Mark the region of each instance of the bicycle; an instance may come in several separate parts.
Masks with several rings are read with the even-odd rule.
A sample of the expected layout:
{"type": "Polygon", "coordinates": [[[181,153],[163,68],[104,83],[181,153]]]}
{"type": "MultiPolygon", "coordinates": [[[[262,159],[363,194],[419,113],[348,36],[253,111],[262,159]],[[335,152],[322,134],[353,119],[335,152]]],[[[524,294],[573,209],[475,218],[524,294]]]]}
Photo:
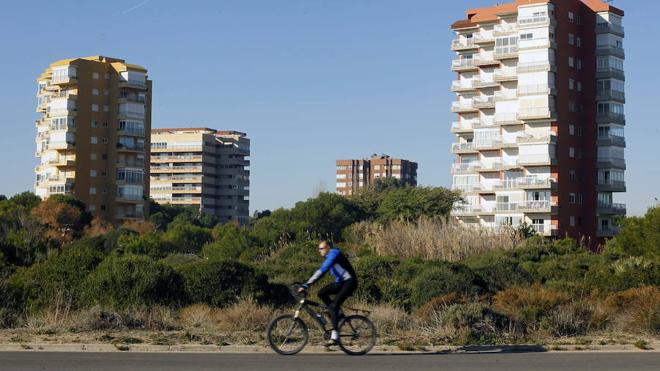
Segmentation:
{"type": "MultiPolygon", "coordinates": [[[[327,306],[307,299],[305,291],[301,296],[297,291],[302,286],[297,283],[289,287],[293,297],[298,300],[298,304],[293,315],[289,314],[280,315],[271,321],[267,329],[267,337],[270,347],[280,355],[294,355],[301,351],[306,345],[309,339],[309,330],[307,324],[300,318],[301,312],[306,312],[322,330],[326,341],[330,339],[332,326],[326,327],[329,323],[330,312],[327,306]],[[315,311],[310,307],[318,307],[320,311],[315,311]]],[[[376,343],[376,329],[372,322],[367,318],[369,311],[352,308],[344,308],[347,310],[359,313],[364,313],[365,315],[355,314],[342,317],[338,324],[339,339],[336,343],[344,353],[351,355],[362,355],[368,353],[376,343]]]]}

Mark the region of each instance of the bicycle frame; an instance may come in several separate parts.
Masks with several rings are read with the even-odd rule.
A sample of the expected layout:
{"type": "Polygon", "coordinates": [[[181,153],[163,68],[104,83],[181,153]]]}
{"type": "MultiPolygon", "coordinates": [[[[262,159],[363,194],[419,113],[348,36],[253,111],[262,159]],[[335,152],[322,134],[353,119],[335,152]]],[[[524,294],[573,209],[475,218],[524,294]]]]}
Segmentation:
{"type": "Polygon", "coordinates": [[[322,317],[324,313],[322,312],[328,310],[328,307],[322,304],[309,300],[305,298],[301,298],[297,307],[294,314],[294,318],[299,318],[302,310],[304,310],[325,333],[331,331],[326,328],[326,324],[322,322],[319,316],[322,317]],[[323,311],[319,312],[314,311],[311,307],[318,307],[323,311]]]}

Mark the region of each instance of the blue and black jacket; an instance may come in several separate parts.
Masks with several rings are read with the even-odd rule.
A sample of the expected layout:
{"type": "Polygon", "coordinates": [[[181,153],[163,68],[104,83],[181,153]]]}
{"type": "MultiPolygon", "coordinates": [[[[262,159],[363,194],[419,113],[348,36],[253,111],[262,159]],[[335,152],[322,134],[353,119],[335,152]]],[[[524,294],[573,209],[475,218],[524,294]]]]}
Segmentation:
{"type": "Polygon", "coordinates": [[[349,261],[343,253],[341,253],[339,249],[333,248],[328,253],[324,262],[321,266],[303,286],[308,287],[321,278],[328,270],[335,278],[335,282],[341,283],[351,279],[356,281],[357,277],[353,268],[349,261]]]}

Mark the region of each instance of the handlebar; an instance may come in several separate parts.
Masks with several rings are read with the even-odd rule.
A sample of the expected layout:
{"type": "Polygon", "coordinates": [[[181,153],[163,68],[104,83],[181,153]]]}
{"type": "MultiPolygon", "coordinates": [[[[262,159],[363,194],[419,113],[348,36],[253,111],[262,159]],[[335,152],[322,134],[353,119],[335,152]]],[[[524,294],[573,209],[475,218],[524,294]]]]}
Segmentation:
{"type": "Polygon", "coordinates": [[[293,297],[297,299],[300,298],[304,298],[308,295],[307,289],[301,293],[297,292],[300,288],[304,288],[301,283],[297,282],[288,287],[293,297]]]}

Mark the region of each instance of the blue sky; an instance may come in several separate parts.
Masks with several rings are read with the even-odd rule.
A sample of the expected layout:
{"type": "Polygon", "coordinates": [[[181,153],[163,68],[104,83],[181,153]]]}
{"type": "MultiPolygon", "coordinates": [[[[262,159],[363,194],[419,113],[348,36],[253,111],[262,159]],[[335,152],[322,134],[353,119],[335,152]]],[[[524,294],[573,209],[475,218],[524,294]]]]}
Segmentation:
{"type": "MultiPolygon", "coordinates": [[[[163,0],[65,1],[6,1],[0,14],[1,69],[4,88],[0,90],[1,123],[5,134],[0,137],[0,153],[5,160],[0,193],[9,195],[33,188],[36,76],[53,60],[99,54],[123,59],[147,67],[153,83],[153,127],[200,126],[246,131],[252,139],[251,209],[287,207],[321,189],[334,190],[334,161],[338,158],[362,157],[381,152],[419,162],[419,180],[422,185],[450,186],[450,123],[455,116],[448,110],[454,95],[448,89],[454,74],[449,70],[451,33],[449,23],[464,16],[465,8],[492,5],[496,0],[445,1],[433,0],[300,0],[168,1],[163,0]]],[[[658,28],[653,14],[660,13],[660,2],[621,0],[613,2],[626,10],[626,80],[627,193],[616,200],[628,203],[628,214],[641,214],[660,197],[660,156],[655,152],[660,137],[659,100],[660,74],[654,68],[660,57],[657,39],[648,37],[647,31],[658,28]]]]}

